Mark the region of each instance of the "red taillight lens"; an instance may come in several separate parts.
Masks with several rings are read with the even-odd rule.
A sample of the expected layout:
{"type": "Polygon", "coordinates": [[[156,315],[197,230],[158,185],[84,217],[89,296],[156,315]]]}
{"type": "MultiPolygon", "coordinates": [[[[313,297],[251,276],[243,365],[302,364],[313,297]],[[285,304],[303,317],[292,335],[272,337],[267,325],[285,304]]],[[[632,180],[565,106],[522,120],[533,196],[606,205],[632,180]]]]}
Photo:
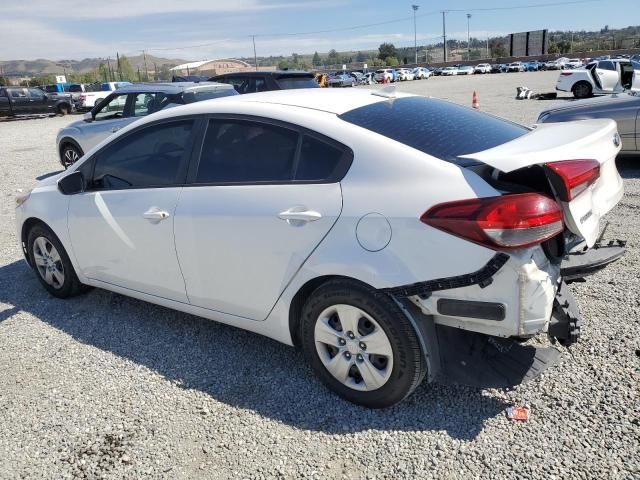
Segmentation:
{"type": "Polygon", "coordinates": [[[584,191],[599,178],[600,172],[600,165],[598,161],[594,160],[568,160],[550,163],[546,163],[545,165],[550,173],[551,180],[556,191],[562,201],[570,201],[575,198],[584,191]]]}
{"type": "Polygon", "coordinates": [[[572,74],[572,72],[563,71],[562,73],[561,71],[561,76],[571,76],[572,74]]]}
{"type": "Polygon", "coordinates": [[[420,220],[426,224],[467,240],[495,249],[505,249],[520,248],[538,244],[562,232],[564,228],[562,209],[553,199],[537,193],[524,193],[449,202],[434,206],[421,216],[420,220]]]}

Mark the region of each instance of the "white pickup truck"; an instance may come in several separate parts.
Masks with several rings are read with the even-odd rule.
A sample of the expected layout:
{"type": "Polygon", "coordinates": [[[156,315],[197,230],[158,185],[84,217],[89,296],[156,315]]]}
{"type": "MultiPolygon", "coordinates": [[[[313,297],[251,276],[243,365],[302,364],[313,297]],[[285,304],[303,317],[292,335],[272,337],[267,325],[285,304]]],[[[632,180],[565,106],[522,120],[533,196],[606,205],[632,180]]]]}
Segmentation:
{"type": "Polygon", "coordinates": [[[79,91],[71,92],[75,103],[76,109],[80,111],[86,111],[90,110],[108,96],[112,92],[122,87],[131,85],[131,82],[102,82],[104,83],[86,84],[77,84],[78,88],[74,88],[74,90],[81,90],[79,91]]]}

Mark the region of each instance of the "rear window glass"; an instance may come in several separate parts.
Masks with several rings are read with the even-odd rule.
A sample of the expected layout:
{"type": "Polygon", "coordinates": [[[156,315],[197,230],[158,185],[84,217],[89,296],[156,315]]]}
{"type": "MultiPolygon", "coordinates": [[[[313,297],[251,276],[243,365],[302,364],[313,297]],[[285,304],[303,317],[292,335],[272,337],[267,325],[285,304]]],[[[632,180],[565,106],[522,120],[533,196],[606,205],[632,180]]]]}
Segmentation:
{"type": "Polygon", "coordinates": [[[471,160],[458,158],[459,156],[485,150],[510,141],[529,132],[527,128],[505,120],[445,101],[423,97],[416,96],[389,100],[368,105],[347,112],[339,116],[343,120],[387,137],[438,158],[464,167],[478,162],[471,160]]]}
{"type": "Polygon", "coordinates": [[[335,177],[334,173],[341,163],[345,154],[343,150],[335,147],[309,136],[305,135],[301,145],[300,157],[295,176],[295,180],[312,181],[320,181],[335,177]]]}
{"type": "Polygon", "coordinates": [[[184,92],[183,96],[183,100],[185,104],[193,103],[205,100],[230,96],[239,94],[233,89],[229,88],[224,89],[216,88],[218,89],[206,90],[200,90],[190,91],[184,92]]]}
{"type": "Polygon", "coordinates": [[[281,77],[276,80],[281,89],[293,89],[308,88],[312,88],[319,87],[313,76],[292,76],[290,77],[281,77]]]}
{"type": "Polygon", "coordinates": [[[80,85],[71,85],[68,87],[68,91],[73,93],[82,92],[82,86],[80,85]]]}

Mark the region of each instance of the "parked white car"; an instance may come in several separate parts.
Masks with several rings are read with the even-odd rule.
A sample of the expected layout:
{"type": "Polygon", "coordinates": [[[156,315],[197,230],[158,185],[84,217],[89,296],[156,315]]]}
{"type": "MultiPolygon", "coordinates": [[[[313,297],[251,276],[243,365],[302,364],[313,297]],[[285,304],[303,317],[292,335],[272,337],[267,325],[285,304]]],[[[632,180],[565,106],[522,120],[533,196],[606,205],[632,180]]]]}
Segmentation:
{"type": "Polygon", "coordinates": [[[619,93],[627,90],[640,91],[640,63],[632,62],[627,59],[614,59],[610,60],[601,60],[590,64],[583,68],[561,71],[556,84],[556,90],[570,92],[577,98],[585,98],[595,94],[606,94],[619,93]]]}
{"type": "Polygon", "coordinates": [[[100,84],[94,84],[89,86],[85,85],[85,91],[73,99],[76,101],[76,108],[81,111],[83,110],[88,111],[105,99],[112,92],[123,87],[132,85],[131,82],[104,82],[100,84]]]}
{"type": "Polygon", "coordinates": [[[487,63],[484,63],[476,65],[474,69],[475,73],[483,73],[481,74],[491,73],[491,65],[487,63]]]}
{"type": "Polygon", "coordinates": [[[553,60],[548,61],[544,64],[546,70],[563,70],[566,68],[571,68],[566,66],[569,61],[569,59],[565,57],[560,57],[560,58],[553,60]]]}
{"type": "Polygon", "coordinates": [[[523,72],[526,70],[524,65],[522,62],[516,61],[518,62],[513,62],[509,64],[508,65],[507,71],[510,72],[523,72]]]}
{"type": "Polygon", "coordinates": [[[400,81],[410,81],[415,79],[415,76],[412,70],[404,68],[402,68],[397,70],[397,80],[400,81]]]}
{"type": "MultiPolygon", "coordinates": [[[[304,89],[235,96],[166,109],[132,123],[96,146],[65,172],[50,177],[16,199],[17,235],[27,261],[45,290],[60,299],[97,287],[252,331],[301,348],[314,371],[329,388],[346,399],[370,407],[388,407],[409,395],[423,381],[470,379],[522,379],[545,366],[533,360],[548,351],[517,343],[543,331],[567,345],[578,339],[579,314],[563,278],[562,258],[576,250],[585,270],[597,266],[587,250],[598,242],[602,218],[620,200],[623,186],[614,161],[620,148],[613,120],[595,120],[540,125],[534,130],[464,107],[433,98],[364,90],[304,89]],[[502,360],[509,368],[494,368],[502,360]]],[[[599,268],[616,259],[601,248],[595,251],[599,268]]],[[[573,264],[572,275],[582,275],[573,264]]]]}
{"type": "Polygon", "coordinates": [[[418,67],[413,70],[414,77],[416,80],[427,79],[432,75],[431,71],[427,68],[423,67],[418,67]]]}
{"type": "Polygon", "coordinates": [[[469,75],[474,74],[474,70],[475,71],[473,66],[462,66],[458,68],[458,75],[469,75]]]}
{"type": "Polygon", "coordinates": [[[565,64],[565,68],[572,68],[572,69],[576,68],[580,68],[584,66],[585,64],[583,60],[579,58],[573,58],[568,60],[565,64]]]}
{"type": "Polygon", "coordinates": [[[394,75],[392,69],[380,69],[375,72],[374,77],[375,81],[379,83],[383,83],[386,82],[390,83],[393,79],[394,75]]]}
{"type": "Polygon", "coordinates": [[[453,66],[446,66],[448,67],[444,67],[441,71],[441,75],[444,76],[450,76],[457,75],[458,73],[458,68],[453,66]]]}

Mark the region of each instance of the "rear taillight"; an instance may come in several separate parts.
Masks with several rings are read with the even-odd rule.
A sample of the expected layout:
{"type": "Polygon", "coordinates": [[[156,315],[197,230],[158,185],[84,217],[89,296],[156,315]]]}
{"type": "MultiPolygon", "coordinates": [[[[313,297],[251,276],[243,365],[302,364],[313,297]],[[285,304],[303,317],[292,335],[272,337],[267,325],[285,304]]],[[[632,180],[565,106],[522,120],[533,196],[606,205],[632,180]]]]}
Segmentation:
{"type": "Polygon", "coordinates": [[[564,71],[559,75],[564,76],[570,76],[574,73],[570,72],[564,71]]]}
{"type": "Polygon", "coordinates": [[[598,161],[594,160],[568,160],[550,163],[546,163],[545,165],[550,173],[550,178],[555,190],[562,201],[570,201],[575,198],[584,191],[599,178],[600,172],[600,165],[598,161]]]}
{"type": "Polygon", "coordinates": [[[537,193],[524,193],[449,202],[434,206],[421,216],[420,220],[428,225],[481,245],[494,249],[507,249],[520,248],[538,244],[562,232],[564,228],[562,209],[553,199],[537,193]]]}
{"type": "Polygon", "coordinates": [[[78,97],[79,101],[83,101],[82,102],[86,100],[86,95],[79,95],[78,97]]]}

